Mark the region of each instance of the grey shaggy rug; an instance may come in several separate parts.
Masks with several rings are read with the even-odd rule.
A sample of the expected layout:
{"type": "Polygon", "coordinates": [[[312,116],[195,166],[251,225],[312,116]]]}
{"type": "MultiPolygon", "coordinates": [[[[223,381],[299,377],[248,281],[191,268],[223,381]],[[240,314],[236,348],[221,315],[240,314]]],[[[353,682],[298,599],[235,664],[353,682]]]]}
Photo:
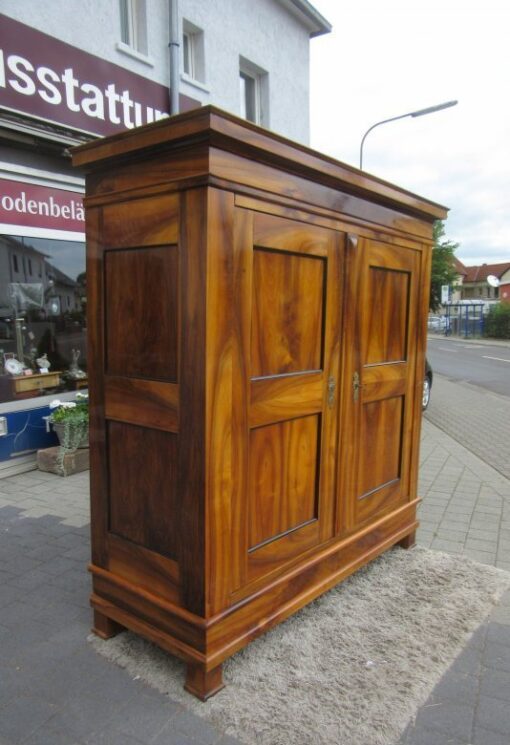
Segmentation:
{"type": "Polygon", "coordinates": [[[224,666],[225,689],[204,704],[183,691],[185,665],[128,631],[106,642],[90,636],[94,649],[205,719],[222,731],[252,745],[392,745],[470,636],[510,584],[510,573],[454,556],[417,547],[409,551],[394,548],[233,657],[224,666]]]}

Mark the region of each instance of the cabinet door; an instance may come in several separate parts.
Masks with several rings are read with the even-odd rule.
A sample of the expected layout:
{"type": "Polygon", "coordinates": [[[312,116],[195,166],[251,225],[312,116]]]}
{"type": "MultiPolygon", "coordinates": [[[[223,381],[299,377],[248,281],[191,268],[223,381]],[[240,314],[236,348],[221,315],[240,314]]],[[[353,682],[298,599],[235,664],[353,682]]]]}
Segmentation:
{"type": "Polygon", "coordinates": [[[422,414],[417,405],[417,384],[416,355],[420,337],[418,322],[421,301],[420,280],[422,256],[420,250],[364,239],[349,238],[346,298],[344,373],[345,384],[340,435],[339,524],[338,533],[349,532],[370,522],[409,500],[413,491],[412,464],[418,429],[414,420],[422,414]]]}
{"type": "Polygon", "coordinates": [[[234,382],[234,487],[233,534],[238,536],[234,586],[238,589],[271,573],[331,536],[334,530],[335,472],[337,429],[337,402],[341,313],[341,255],[344,249],[343,235],[321,227],[238,208],[235,221],[235,312],[237,320],[234,382]]]}

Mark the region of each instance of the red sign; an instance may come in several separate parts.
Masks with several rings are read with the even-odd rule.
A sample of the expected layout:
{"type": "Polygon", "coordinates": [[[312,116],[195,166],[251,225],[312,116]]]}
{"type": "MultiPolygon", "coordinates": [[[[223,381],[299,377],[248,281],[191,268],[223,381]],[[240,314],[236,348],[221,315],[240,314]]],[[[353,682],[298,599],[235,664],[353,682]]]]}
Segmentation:
{"type": "MultiPolygon", "coordinates": [[[[168,117],[169,91],[166,87],[58,40],[31,27],[0,14],[0,106],[93,134],[106,135],[168,117]]],[[[181,109],[186,110],[201,105],[190,98],[180,95],[181,109]]]]}
{"type": "Polygon", "coordinates": [[[4,179],[0,179],[0,223],[4,223],[26,227],[48,228],[83,233],[85,229],[85,218],[81,193],[4,179]]]}

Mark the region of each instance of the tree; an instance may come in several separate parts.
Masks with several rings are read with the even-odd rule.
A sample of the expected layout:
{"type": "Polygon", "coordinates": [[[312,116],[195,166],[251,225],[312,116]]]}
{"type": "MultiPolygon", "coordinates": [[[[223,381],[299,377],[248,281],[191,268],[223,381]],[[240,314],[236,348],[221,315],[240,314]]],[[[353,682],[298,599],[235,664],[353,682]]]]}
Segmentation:
{"type": "Polygon", "coordinates": [[[445,233],[444,223],[441,221],[436,221],[434,225],[433,232],[434,245],[432,253],[431,286],[429,306],[431,310],[437,310],[441,304],[441,286],[446,285],[454,286],[458,273],[455,266],[455,252],[460,244],[444,239],[445,233]]]}

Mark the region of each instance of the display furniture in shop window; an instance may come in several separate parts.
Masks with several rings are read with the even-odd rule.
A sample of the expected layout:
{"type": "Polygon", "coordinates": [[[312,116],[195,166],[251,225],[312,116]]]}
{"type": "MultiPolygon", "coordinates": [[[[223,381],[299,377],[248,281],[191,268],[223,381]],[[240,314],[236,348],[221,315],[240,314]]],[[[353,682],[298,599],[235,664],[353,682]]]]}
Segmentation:
{"type": "Polygon", "coordinates": [[[94,630],[105,639],[126,626],[187,661],[186,688],[204,700],[222,687],[222,663],[238,650],[389,547],[412,545],[416,528],[418,458],[433,222],[446,216],[444,208],[209,106],[84,146],[74,152],[74,162],[88,171],[86,205],[92,507],[92,557],[94,630]]]}

